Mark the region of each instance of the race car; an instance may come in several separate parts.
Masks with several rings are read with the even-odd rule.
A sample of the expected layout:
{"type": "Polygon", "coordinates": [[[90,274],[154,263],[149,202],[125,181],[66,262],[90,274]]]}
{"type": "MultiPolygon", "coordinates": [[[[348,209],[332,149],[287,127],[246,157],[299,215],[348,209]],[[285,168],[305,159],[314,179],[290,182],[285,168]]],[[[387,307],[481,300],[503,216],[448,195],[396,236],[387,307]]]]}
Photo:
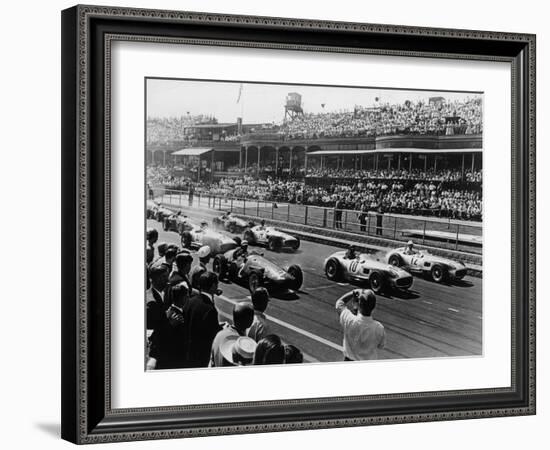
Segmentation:
{"type": "Polygon", "coordinates": [[[412,273],[424,275],[429,277],[435,282],[440,283],[450,279],[453,280],[461,280],[466,274],[467,270],[465,265],[461,262],[433,255],[427,252],[413,250],[411,254],[408,247],[400,247],[388,253],[387,258],[388,263],[396,267],[401,267],[412,273]]]}
{"type": "Polygon", "coordinates": [[[147,219],[151,219],[155,217],[156,211],[158,207],[157,203],[155,201],[151,200],[147,200],[146,205],[146,217],[147,219]]]}
{"type": "Polygon", "coordinates": [[[234,249],[229,251],[215,256],[213,262],[213,271],[218,274],[219,279],[228,279],[233,282],[247,286],[251,293],[254,293],[258,287],[264,287],[271,293],[278,292],[276,293],[294,292],[299,291],[303,282],[303,273],[299,265],[291,265],[285,270],[263,256],[262,254],[252,251],[245,257],[236,256],[234,249]]]}
{"type": "Polygon", "coordinates": [[[163,222],[165,217],[172,216],[175,212],[172,210],[163,206],[160,204],[152,200],[147,200],[146,209],[147,207],[147,219],[154,219],[159,222],[163,222]]]}
{"type": "Polygon", "coordinates": [[[213,218],[212,223],[214,226],[222,228],[231,233],[242,233],[248,226],[249,228],[250,223],[238,217],[233,216],[231,212],[228,212],[220,216],[213,218]]]}
{"type": "Polygon", "coordinates": [[[184,248],[191,249],[197,249],[203,246],[207,245],[211,248],[211,255],[222,254],[237,247],[240,244],[233,239],[221,233],[215,231],[208,228],[204,221],[200,226],[189,224],[189,228],[184,230],[181,235],[181,244],[184,248]]]}
{"type": "Polygon", "coordinates": [[[189,230],[194,226],[190,221],[188,217],[184,215],[180,210],[178,212],[169,216],[164,218],[163,227],[164,231],[176,231],[181,235],[184,231],[189,230]]]}
{"type": "Polygon", "coordinates": [[[370,288],[376,293],[380,293],[392,289],[407,290],[412,286],[413,278],[411,274],[404,270],[380,261],[365,253],[358,253],[352,257],[349,256],[347,251],[338,251],[327,258],[324,263],[324,269],[327,278],[332,281],[345,281],[359,283],[366,283],[370,284],[370,288]]]}
{"type": "Polygon", "coordinates": [[[266,245],[269,250],[275,251],[279,251],[284,248],[288,248],[296,252],[300,245],[300,240],[297,238],[288,234],[277,230],[273,227],[267,227],[263,225],[258,225],[245,229],[243,237],[250,245],[266,245]]]}

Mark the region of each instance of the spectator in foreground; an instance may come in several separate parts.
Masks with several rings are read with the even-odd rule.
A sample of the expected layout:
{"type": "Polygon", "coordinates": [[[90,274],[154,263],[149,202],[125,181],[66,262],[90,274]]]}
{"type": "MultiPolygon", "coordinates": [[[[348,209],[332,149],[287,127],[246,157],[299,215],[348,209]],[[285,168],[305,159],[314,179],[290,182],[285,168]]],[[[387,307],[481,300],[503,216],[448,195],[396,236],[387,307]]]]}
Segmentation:
{"type": "Polygon", "coordinates": [[[166,309],[164,298],[164,293],[168,279],[168,273],[165,267],[161,266],[156,266],[149,269],[149,274],[151,281],[150,295],[146,304],[146,328],[152,330],[156,329],[166,309]]]}
{"type": "Polygon", "coordinates": [[[189,274],[193,260],[193,257],[188,253],[183,252],[176,255],[174,259],[175,263],[175,266],[172,270],[169,277],[165,295],[165,301],[169,306],[171,303],[171,291],[172,287],[182,283],[186,284],[190,293],[191,293],[191,284],[189,280],[189,274]]]}
{"type": "Polygon", "coordinates": [[[255,365],[283,364],[285,361],[285,350],[280,338],[276,335],[271,334],[267,336],[259,341],[255,351],[253,363],[255,365]]]}
{"type": "Polygon", "coordinates": [[[285,355],[284,363],[287,364],[303,363],[303,354],[298,348],[293,345],[288,344],[290,345],[284,345],[284,349],[285,355]]]}
{"type": "Polygon", "coordinates": [[[252,295],[252,302],[254,310],[254,318],[252,324],[247,332],[247,336],[251,337],[257,342],[258,342],[269,334],[269,326],[266,317],[264,313],[269,303],[269,297],[268,292],[265,288],[259,287],[252,295]]]}
{"type": "Polygon", "coordinates": [[[226,360],[228,365],[239,366],[249,365],[252,363],[255,350],[257,346],[256,342],[251,338],[244,336],[231,336],[223,342],[220,350],[225,362],[226,360]]]}
{"type": "Polygon", "coordinates": [[[199,293],[191,297],[184,308],[184,314],[186,321],[185,326],[186,330],[185,334],[185,338],[188,344],[187,351],[187,367],[207,367],[209,362],[212,345],[214,338],[220,329],[220,325],[218,321],[218,313],[215,306],[214,300],[214,296],[221,293],[218,288],[218,278],[216,273],[208,272],[201,275],[199,279],[199,293]]]}
{"type": "Polygon", "coordinates": [[[254,311],[252,305],[246,302],[239,302],[234,305],[233,310],[233,324],[225,327],[218,332],[212,344],[211,356],[209,365],[212,367],[219,367],[231,365],[233,363],[225,359],[222,353],[222,347],[227,340],[231,338],[236,339],[245,335],[247,327],[248,329],[252,323],[254,316],[254,311]]]}
{"type": "Polygon", "coordinates": [[[376,306],[376,296],[371,290],[356,289],[344,295],[337,300],[335,306],[343,331],[344,361],[372,360],[378,359],[378,349],[384,348],[386,341],[386,336],[384,328],[382,324],[372,318],[372,312],[376,306]],[[352,299],[357,306],[357,314],[354,314],[347,306],[352,299]]]}
{"type": "Polygon", "coordinates": [[[157,242],[158,238],[158,232],[156,229],[150,228],[147,231],[146,235],[147,239],[146,250],[146,263],[149,264],[153,261],[155,252],[154,244],[157,242]]]}
{"type": "Polygon", "coordinates": [[[197,250],[197,255],[199,259],[199,264],[194,267],[190,273],[189,277],[191,281],[192,287],[198,288],[198,281],[201,274],[208,271],[207,264],[209,263],[211,255],[211,250],[208,245],[204,245],[197,250]]]}
{"type": "Polygon", "coordinates": [[[185,334],[185,328],[184,305],[189,301],[189,292],[188,287],[185,283],[181,283],[173,287],[172,292],[172,302],[159,322],[151,337],[151,345],[149,353],[149,359],[147,363],[147,369],[163,369],[182,368],[187,366],[187,360],[186,356],[187,352],[187,342],[185,334]]]}

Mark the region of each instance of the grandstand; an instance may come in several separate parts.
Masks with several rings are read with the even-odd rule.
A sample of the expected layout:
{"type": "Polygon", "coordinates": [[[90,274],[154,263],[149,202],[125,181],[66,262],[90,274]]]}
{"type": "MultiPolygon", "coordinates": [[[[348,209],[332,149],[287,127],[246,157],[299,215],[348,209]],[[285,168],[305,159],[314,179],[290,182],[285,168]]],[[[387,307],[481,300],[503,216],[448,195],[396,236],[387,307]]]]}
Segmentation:
{"type": "Polygon", "coordinates": [[[406,101],[400,104],[377,103],[373,106],[354,106],[352,111],[330,111],[314,114],[303,111],[300,94],[295,92],[287,95],[284,120],[279,124],[245,123],[239,118],[233,123],[220,123],[214,118],[201,116],[176,119],[147,119],[147,154],[150,167],[164,167],[162,174],[151,175],[150,183],[173,188],[184,187],[191,183],[218,193],[231,186],[245,187],[241,195],[276,200],[332,206],[340,196],[352,209],[360,209],[362,201],[367,200],[370,208],[383,206],[387,211],[409,213],[430,211],[439,216],[481,220],[482,154],[482,103],[480,97],[449,101],[440,96],[417,102],[406,101]],[[402,180],[400,190],[386,180],[402,180]],[[434,188],[418,189],[424,183],[434,188]],[[351,189],[354,193],[353,198],[347,193],[351,189]]]}

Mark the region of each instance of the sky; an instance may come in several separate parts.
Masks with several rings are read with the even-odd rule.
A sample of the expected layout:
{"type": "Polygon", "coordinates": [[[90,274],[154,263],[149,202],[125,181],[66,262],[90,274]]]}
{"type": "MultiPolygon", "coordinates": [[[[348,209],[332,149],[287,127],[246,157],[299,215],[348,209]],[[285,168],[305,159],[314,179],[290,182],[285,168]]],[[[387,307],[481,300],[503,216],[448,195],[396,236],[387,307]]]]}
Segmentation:
{"type": "Polygon", "coordinates": [[[286,95],[291,92],[299,92],[302,96],[302,106],[305,113],[331,112],[344,110],[352,111],[355,105],[372,106],[377,96],[382,103],[402,103],[406,100],[414,101],[425,100],[434,96],[441,96],[449,100],[479,97],[478,93],[400,90],[373,88],[266,84],[231,82],[179,80],[147,79],[147,117],[176,117],[202,114],[216,117],[219,122],[236,122],[237,117],[243,117],[243,123],[281,123],[284,117],[284,106],[286,95]],[[239,102],[237,102],[241,83],[243,87],[239,102]]]}

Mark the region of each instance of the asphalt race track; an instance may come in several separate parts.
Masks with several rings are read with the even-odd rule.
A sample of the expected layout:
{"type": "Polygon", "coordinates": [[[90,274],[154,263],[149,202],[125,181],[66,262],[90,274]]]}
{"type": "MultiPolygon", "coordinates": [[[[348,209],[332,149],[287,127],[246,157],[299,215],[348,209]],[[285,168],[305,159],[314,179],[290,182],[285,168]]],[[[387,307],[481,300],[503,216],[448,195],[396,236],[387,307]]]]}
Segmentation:
{"type": "MultiPolygon", "coordinates": [[[[440,284],[415,276],[412,288],[407,292],[393,293],[389,296],[379,294],[373,317],[384,325],[387,335],[387,347],[378,354],[382,359],[425,358],[476,355],[482,354],[482,279],[467,276],[460,282],[452,284],[440,284]]],[[[325,258],[341,248],[304,241],[296,253],[287,252],[275,253],[263,248],[264,255],[285,268],[292,264],[300,265],[304,273],[304,284],[297,296],[289,298],[272,298],[266,312],[273,332],[281,337],[285,342],[294,344],[301,349],[307,361],[314,362],[342,361],[342,333],[334,307],[337,298],[356,287],[347,283],[333,283],[325,277],[323,266],[325,258]]],[[[250,300],[250,294],[247,288],[236,284],[221,282],[220,287],[224,293],[215,300],[222,321],[230,320],[232,307],[235,302],[250,300]]],[[[164,232],[159,222],[147,220],[147,228],[156,228],[159,232],[159,242],[180,243],[180,236],[175,232],[164,232]]],[[[201,210],[191,211],[187,207],[185,213],[193,220],[199,221],[205,216],[201,210]]]]}

